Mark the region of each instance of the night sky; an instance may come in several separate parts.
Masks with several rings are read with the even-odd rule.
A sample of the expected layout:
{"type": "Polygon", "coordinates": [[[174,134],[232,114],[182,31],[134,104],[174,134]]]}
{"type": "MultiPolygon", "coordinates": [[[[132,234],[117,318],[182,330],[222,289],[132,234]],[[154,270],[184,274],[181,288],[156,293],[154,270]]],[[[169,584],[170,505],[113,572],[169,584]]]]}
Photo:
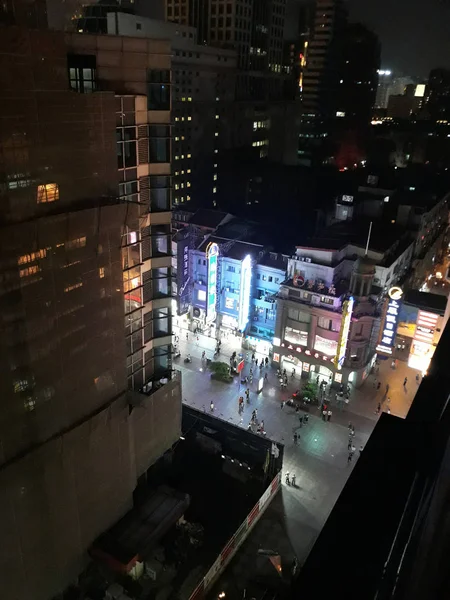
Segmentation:
{"type": "Polygon", "coordinates": [[[351,20],[361,21],[373,29],[378,35],[382,44],[382,67],[401,72],[405,75],[418,76],[426,78],[431,68],[441,66],[450,68],[450,0],[348,0],[351,20]]]}

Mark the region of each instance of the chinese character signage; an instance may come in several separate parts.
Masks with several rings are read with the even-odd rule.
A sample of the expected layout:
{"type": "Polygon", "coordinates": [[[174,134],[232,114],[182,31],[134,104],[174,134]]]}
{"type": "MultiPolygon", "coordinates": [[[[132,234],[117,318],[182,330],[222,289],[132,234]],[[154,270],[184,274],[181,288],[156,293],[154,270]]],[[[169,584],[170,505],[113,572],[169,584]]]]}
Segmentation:
{"type": "Polygon", "coordinates": [[[388,354],[392,354],[395,341],[395,337],[399,320],[401,304],[400,296],[397,292],[398,288],[392,288],[395,292],[389,295],[386,312],[382,326],[379,343],[376,349],[378,352],[382,352],[388,354]]]}
{"type": "Polygon", "coordinates": [[[219,248],[216,243],[210,243],[207,247],[206,252],[208,272],[207,294],[206,313],[206,321],[210,323],[215,320],[216,316],[217,285],[217,274],[218,262],[219,248]]]}
{"type": "Polygon", "coordinates": [[[343,309],[343,314],[339,338],[336,355],[334,360],[334,364],[337,369],[342,369],[342,366],[345,359],[348,338],[350,329],[351,321],[354,305],[354,298],[350,297],[347,301],[344,302],[343,309]]]}
{"type": "Polygon", "coordinates": [[[178,311],[179,315],[185,314],[189,311],[190,297],[190,290],[189,285],[190,281],[189,268],[189,237],[187,236],[183,239],[179,240],[177,244],[177,278],[178,300],[178,311]]]}

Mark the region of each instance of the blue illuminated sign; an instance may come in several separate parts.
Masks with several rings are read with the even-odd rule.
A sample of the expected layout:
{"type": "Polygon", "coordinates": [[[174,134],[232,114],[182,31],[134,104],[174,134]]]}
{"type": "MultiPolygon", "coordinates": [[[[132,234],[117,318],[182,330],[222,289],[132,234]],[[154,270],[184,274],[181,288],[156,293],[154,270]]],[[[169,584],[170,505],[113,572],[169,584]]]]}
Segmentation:
{"type": "Polygon", "coordinates": [[[215,243],[210,243],[207,247],[206,252],[208,271],[207,296],[206,309],[206,318],[207,322],[211,322],[215,320],[216,316],[217,285],[217,272],[219,249],[218,245],[215,243]]]}
{"type": "Polygon", "coordinates": [[[252,264],[252,260],[250,254],[242,261],[239,298],[239,306],[238,327],[240,331],[244,331],[249,320],[251,286],[252,264]]]}
{"type": "Polygon", "coordinates": [[[393,293],[391,295],[392,290],[398,290],[401,288],[392,288],[389,293],[390,295],[387,307],[381,334],[380,341],[377,347],[377,351],[392,354],[395,341],[395,335],[398,327],[399,315],[401,304],[400,300],[401,295],[393,293]]]}

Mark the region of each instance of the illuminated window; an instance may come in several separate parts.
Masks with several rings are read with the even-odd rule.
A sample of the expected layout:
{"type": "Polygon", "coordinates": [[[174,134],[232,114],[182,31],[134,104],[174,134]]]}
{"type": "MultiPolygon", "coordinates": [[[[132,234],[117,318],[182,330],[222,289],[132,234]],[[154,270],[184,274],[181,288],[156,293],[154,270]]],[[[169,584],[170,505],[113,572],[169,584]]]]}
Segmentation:
{"type": "Polygon", "coordinates": [[[190,117],[189,115],[187,118],[188,121],[191,121],[192,119],[191,115],[190,117]]]}
{"type": "Polygon", "coordinates": [[[180,138],[177,136],[175,137],[175,141],[179,141],[180,138]]]}
{"type": "Polygon", "coordinates": [[[78,282],[78,283],[66,286],[64,289],[64,292],[69,292],[75,289],[79,288],[83,286],[83,284],[82,282],[78,282]]]}
{"type": "Polygon", "coordinates": [[[191,158],[191,154],[189,154],[191,153],[187,154],[187,158],[191,158]]]}
{"type": "Polygon", "coordinates": [[[215,137],[218,137],[219,133],[217,132],[215,132],[215,137]]]}
{"type": "Polygon", "coordinates": [[[105,269],[104,267],[100,267],[99,270],[99,276],[100,278],[104,278],[105,276],[105,269]]]}
{"type": "Polygon", "coordinates": [[[213,179],[215,182],[217,179],[217,174],[214,174],[213,179]]]}
{"type": "Polygon", "coordinates": [[[191,197],[188,195],[186,198],[187,201],[190,201],[191,197]]]}
{"type": "Polygon", "coordinates": [[[179,121],[179,117],[175,117],[175,121],[179,121]]]}
{"type": "Polygon", "coordinates": [[[191,169],[187,169],[186,173],[190,174],[191,173],[191,169]]]}
{"type": "Polygon", "coordinates": [[[178,176],[179,174],[179,173],[177,170],[175,173],[175,176],[178,176]]]}
{"type": "Polygon", "coordinates": [[[38,265],[34,265],[24,269],[20,269],[19,274],[20,278],[26,277],[37,273],[41,270],[39,266],[38,265]]]}
{"type": "Polygon", "coordinates": [[[174,187],[175,187],[175,190],[178,190],[179,189],[179,185],[177,182],[174,187]]]}
{"type": "Polygon", "coordinates": [[[192,101],[192,97],[188,97],[188,101],[191,102],[192,101]]]}
{"type": "Polygon", "coordinates": [[[216,153],[218,153],[218,149],[214,149],[214,153],[218,154],[216,153]]]}
{"type": "Polygon", "coordinates": [[[45,258],[47,254],[47,250],[46,249],[42,249],[35,252],[33,252],[29,254],[23,255],[18,258],[18,265],[23,265],[36,260],[43,258],[45,258]]]}
{"type": "Polygon", "coordinates": [[[213,193],[216,193],[217,192],[217,188],[215,187],[213,187],[213,193]]]}
{"type": "Polygon", "coordinates": [[[86,245],[86,238],[84,235],[83,237],[77,238],[73,240],[66,242],[65,246],[66,246],[67,249],[71,249],[85,247],[86,245]]]}
{"type": "Polygon", "coordinates": [[[59,199],[59,186],[55,183],[48,184],[38,185],[37,194],[37,203],[48,203],[53,202],[59,199]]]}
{"type": "Polygon", "coordinates": [[[36,403],[35,399],[31,398],[26,398],[24,401],[24,406],[25,410],[30,412],[34,410],[36,405],[36,403]]]}
{"type": "Polygon", "coordinates": [[[189,182],[187,182],[186,185],[186,187],[191,187],[191,183],[189,182]]]}
{"type": "Polygon", "coordinates": [[[216,119],[219,119],[219,115],[217,113],[215,116],[216,119]]]}
{"type": "Polygon", "coordinates": [[[177,156],[176,154],[174,157],[174,160],[178,160],[179,158],[178,154],[177,156]]]}

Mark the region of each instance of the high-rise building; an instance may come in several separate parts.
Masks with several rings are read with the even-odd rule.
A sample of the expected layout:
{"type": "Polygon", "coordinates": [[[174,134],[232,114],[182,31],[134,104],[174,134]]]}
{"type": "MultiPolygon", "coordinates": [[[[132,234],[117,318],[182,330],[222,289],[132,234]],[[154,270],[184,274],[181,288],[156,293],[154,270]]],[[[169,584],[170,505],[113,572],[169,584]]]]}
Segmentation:
{"type": "MultiPolygon", "coordinates": [[[[3,542],[0,554],[0,597],[21,600],[46,600],[62,590],[82,570],[90,543],[131,508],[138,479],[179,438],[181,414],[180,381],[171,376],[171,250],[170,153],[163,148],[170,122],[170,88],[166,82],[171,63],[169,42],[97,36],[58,33],[7,25],[0,36],[0,127],[1,261],[0,300],[2,308],[0,443],[0,527],[3,542]]],[[[2,14],[9,23],[27,24],[29,14],[17,0],[13,11],[2,14]]]]}
{"type": "Polygon", "coordinates": [[[215,206],[219,185],[219,164],[227,134],[232,125],[228,119],[231,106],[235,96],[236,54],[233,50],[196,44],[197,31],[193,27],[148,19],[124,13],[110,13],[108,23],[108,33],[116,35],[133,35],[154,39],[167,39],[171,41],[172,55],[171,87],[172,91],[172,115],[171,138],[173,203],[179,205],[189,202],[206,206],[215,206]]]}
{"type": "Polygon", "coordinates": [[[380,46],[377,36],[363,25],[356,23],[347,25],[342,34],[340,58],[338,100],[336,116],[345,118],[348,124],[368,125],[371,119],[377,90],[378,78],[378,72],[380,64],[380,46]]]}
{"type": "Polygon", "coordinates": [[[387,108],[389,93],[389,89],[392,79],[392,71],[387,69],[378,69],[378,82],[377,91],[376,95],[375,108],[379,108],[383,109],[387,108]]]}
{"type": "Polygon", "coordinates": [[[435,69],[430,72],[425,100],[425,107],[431,118],[437,121],[442,120],[450,120],[450,70],[439,68],[440,69],[435,69]]]}
{"type": "Polygon", "coordinates": [[[340,44],[342,37],[342,32],[346,24],[346,12],[342,0],[317,0],[312,33],[309,43],[303,80],[302,104],[304,113],[333,118],[336,114],[336,102],[338,94],[339,72],[341,53],[340,44]]]}

